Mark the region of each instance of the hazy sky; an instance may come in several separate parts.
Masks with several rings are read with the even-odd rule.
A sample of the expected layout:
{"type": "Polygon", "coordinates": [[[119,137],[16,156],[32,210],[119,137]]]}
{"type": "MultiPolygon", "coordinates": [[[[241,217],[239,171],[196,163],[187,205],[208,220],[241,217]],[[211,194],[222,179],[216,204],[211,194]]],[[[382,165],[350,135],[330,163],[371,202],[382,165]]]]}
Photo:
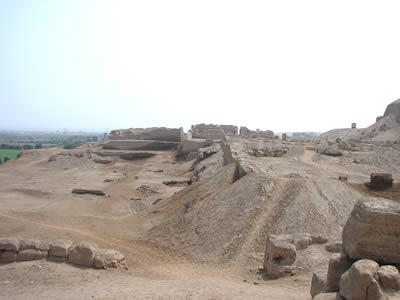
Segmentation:
{"type": "Polygon", "coordinates": [[[0,0],[0,129],[107,129],[158,126],[189,128],[192,123],[209,123],[245,125],[251,129],[270,129],[276,131],[324,131],[334,128],[350,127],[351,122],[357,122],[360,128],[372,124],[377,116],[382,114],[389,103],[400,98],[400,1],[354,1],[294,0],[272,1],[172,1],[30,0],[0,0]]]}

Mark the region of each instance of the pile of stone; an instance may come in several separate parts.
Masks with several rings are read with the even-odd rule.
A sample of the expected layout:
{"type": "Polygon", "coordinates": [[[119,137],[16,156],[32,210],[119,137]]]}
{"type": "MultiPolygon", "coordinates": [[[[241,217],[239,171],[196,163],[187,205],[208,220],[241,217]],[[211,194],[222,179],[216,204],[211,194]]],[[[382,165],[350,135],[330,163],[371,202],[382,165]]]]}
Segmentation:
{"type": "Polygon", "coordinates": [[[275,235],[271,234],[268,236],[264,259],[264,271],[268,278],[275,279],[288,275],[292,275],[296,273],[297,269],[296,264],[297,251],[306,249],[310,244],[323,244],[327,242],[326,237],[311,235],[307,233],[296,233],[298,234],[282,235],[275,235]]]}
{"type": "Polygon", "coordinates": [[[343,230],[342,236],[343,248],[342,252],[331,257],[329,263],[327,273],[314,273],[311,285],[311,295],[315,299],[377,300],[387,298],[384,292],[400,289],[400,275],[397,267],[400,263],[400,204],[390,200],[379,199],[381,200],[367,200],[357,202],[343,230]]]}
{"type": "Polygon", "coordinates": [[[257,129],[256,131],[250,130],[246,127],[242,126],[239,131],[240,135],[247,138],[253,138],[270,139],[274,139],[275,137],[274,132],[270,130],[266,130],[264,131],[257,129]]]}
{"type": "Polygon", "coordinates": [[[176,149],[184,139],[184,133],[182,128],[168,128],[162,127],[160,128],[135,128],[115,130],[111,131],[108,137],[108,141],[104,144],[103,148],[109,150],[167,150],[176,149]]]}
{"type": "Polygon", "coordinates": [[[92,267],[99,269],[114,268],[127,268],[127,264],[123,255],[119,251],[98,248],[96,244],[92,242],[83,241],[79,242],[75,242],[64,240],[59,240],[51,242],[29,239],[4,238],[0,240],[0,263],[9,263],[23,261],[31,261],[43,259],[48,259],[49,261],[66,262],[79,266],[92,267]]]}
{"type": "Polygon", "coordinates": [[[328,141],[322,141],[320,145],[317,148],[317,152],[324,155],[337,157],[338,156],[342,156],[343,154],[343,152],[338,149],[338,145],[336,143],[328,141]]]}

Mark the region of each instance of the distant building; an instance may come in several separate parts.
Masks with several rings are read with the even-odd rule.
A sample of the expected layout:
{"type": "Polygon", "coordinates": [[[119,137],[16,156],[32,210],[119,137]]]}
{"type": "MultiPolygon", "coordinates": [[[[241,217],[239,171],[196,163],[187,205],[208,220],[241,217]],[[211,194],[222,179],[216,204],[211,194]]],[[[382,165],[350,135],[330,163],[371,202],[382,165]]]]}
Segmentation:
{"type": "Polygon", "coordinates": [[[282,141],[287,141],[287,134],[286,133],[282,133],[282,141]]]}
{"type": "Polygon", "coordinates": [[[351,127],[352,129],[356,129],[356,123],[352,123],[351,127]]]}

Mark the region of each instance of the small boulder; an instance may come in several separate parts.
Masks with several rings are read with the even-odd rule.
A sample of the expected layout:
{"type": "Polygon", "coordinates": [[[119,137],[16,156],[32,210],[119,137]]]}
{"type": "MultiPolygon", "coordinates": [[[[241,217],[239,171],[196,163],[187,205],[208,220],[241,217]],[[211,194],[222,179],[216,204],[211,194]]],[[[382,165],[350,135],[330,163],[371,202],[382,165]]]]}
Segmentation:
{"type": "Polygon", "coordinates": [[[317,273],[313,273],[311,284],[311,289],[310,294],[311,292],[311,297],[313,298],[317,295],[326,291],[326,287],[327,273],[325,272],[319,272],[317,273]]]}
{"type": "Polygon", "coordinates": [[[108,164],[112,162],[113,160],[111,158],[107,158],[96,156],[98,155],[94,155],[93,154],[92,159],[95,163],[104,164],[108,164]]]}
{"type": "Polygon", "coordinates": [[[48,257],[48,252],[46,251],[30,249],[26,249],[28,250],[20,250],[17,255],[17,261],[31,261],[43,259],[48,257]]]}
{"type": "Polygon", "coordinates": [[[71,241],[63,240],[56,240],[58,241],[51,242],[49,248],[49,257],[52,258],[63,259],[61,258],[67,259],[68,255],[68,250],[72,243],[71,241]]]}
{"type": "Polygon", "coordinates": [[[334,242],[329,242],[329,243],[325,245],[325,249],[329,252],[332,252],[337,253],[341,252],[342,248],[342,242],[340,241],[332,241],[334,242]]]}
{"type": "Polygon", "coordinates": [[[339,290],[340,283],[340,279],[343,273],[347,271],[351,265],[351,263],[346,255],[342,252],[343,253],[333,255],[330,259],[329,262],[327,276],[327,291],[330,292],[338,292],[339,290]]]}
{"type": "Polygon", "coordinates": [[[306,233],[295,233],[297,234],[292,234],[291,236],[293,240],[293,242],[296,248],[296,250],[303,250],[307,248],[308,248],[308,246],[312,244],[312,238],[310,234],[306,233]]]}
{"type": "Polygon", "coordinates": [[[311,235],[312,243],[313,244],[324,244],[328,242],[328,240],[325,236],[319,235],[311,235]]]}
{"type": "Polygon", "coordinates": [[[378,283],[378,273],[379,265],[375,262],[371,260],[366,259],[362,259],[354,263],[349,270],[344,273],[341,277],[340,282],[340,295],[344,297],[347,300],[374,300],[387,299],[382,292],[378,283]]]}
{"type": "Polygon", "coordinates": [[[322,153],[326,155],[336,157],[341,156],[344,154],[341,151],[334,149],[329,148],[327,149],[322,153]]]}
{"type": "Polygon", "coordinates": [[[386,266],[381,266],[378,270],[379,282],[380,286],[384,289],[400,289],[400,275],[398,270],[396,267],[389,265],[384,265],[386,266]]]}
{"type": "Polygon", "coordinates": [[[0,252],[0,263],[9,263],[14,262],[16,261],[17,253],[14,251],[3,251],[5,252],[0,252]]]}
{"type": "Polygon", "coordinates": [[[76,242],[71,245],[68,251],[69,253],[68,257],[68,261],[73,264],[82,266],[91,267],[93,266],[93,262],[97,246],[95,243],[82,241],[84,242],[76,242]]]}
{"type": "Polygon", "coordinates": [[[296,260],[296,248],[294,244],[287,241],[287,236],[269,235],[267,242],[266,250],[264,260],[264,268],[268,276],[274,279],[279,278],[291,273],[294,269],[293,265],[296,260]]]}
{"type": "Polygon", "coordinates": [[[18,251],[20,243],[18,239],[12,238],[2,238],[4,239],[0,239],[0,251],[4,250],[7,251],[18,251]]]}
{"type": "Polygon", "coordinates": [[[104,249],[97,249],[96,252],[94,259],[94,267],[103,269],[110,268],[126,267],[125,257],[119,252],[114,250],[104,249]]]}

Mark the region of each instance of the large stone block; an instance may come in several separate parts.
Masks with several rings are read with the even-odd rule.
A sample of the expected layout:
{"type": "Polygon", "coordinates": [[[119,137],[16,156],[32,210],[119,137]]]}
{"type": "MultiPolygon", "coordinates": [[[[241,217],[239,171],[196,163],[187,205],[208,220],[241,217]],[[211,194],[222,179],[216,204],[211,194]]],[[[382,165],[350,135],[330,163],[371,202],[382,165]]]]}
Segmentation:
{"type": "Polygon", "coordinates": [[[347,300],[382,300],[386,298],[382,292],[380,287],[378,283],[378,270],[379,266],[376,262],[367,259],[363,259],[356,262],[352,265],[350,269],[343,274],[340,281],[340,295],[344,297],[347,300]]]}
{"type": "Polygon", "coordinates": [[[320,272],[316,273],[313,273],[311,284],[311,291],[310,289],[311,297],[313,298],[317,295],[326,291],[326,287],[327,273],[325,272],[320,272]]]}
{"type": "Polygon", "coordinates": [[[342,235],[343,245],[344,250],[349,257],[355,260],[367,258],[371,259],[380,263],[389,264],[400,264],[400,204],[394,201],[381,199],[370,199],[372,200],[361,201],[357,202],[348,220],[344,227],[342,235]]]}
{"type": "Polygon", "coordinates": [[[12,238],[3,238],[1,239],[0,240],[0,251],[4,250],[7,251],[18,251],[20,243],[18,239],[12,238]]]}
{"type": "Polygon", "coordinates": [[[71,241],[63,240],[58,240],[50,243],[49,252],[49,257],[64,258],[66,259],[68,256],[68,250],[72,243],[71,241]]]}
{"type": "Polygon", "coordinates": [[[331,257],[329,261],[327,276],[327,278],[326,291],[331,292],[335,292],[339,291],[340,281],[341,276],[345,272],[350,268],[351,264],[351,263],[348,258],[344,253],[339,253],[341,254],[336,254],[331,257]]]}
{"type": "Polygon", "coordinates": [[[9,263],[14,262],[16,261],[17,253],[14,251],[3,251],[5,252],[0,252],[0,263],[9,263]]]}
{"type": "Polygon", "coordinates": [[[17,261],[31,261],[43,259],[48,257],[48,251],[36,250],[32,249],[29,249],[25,250],[20,250],[17,255],[17,261]]]}
{"type": "Polygon", "coordinates": [[[45,241],[38,240],[32,239],[24,239],[20,240],[20,245],[19,249],[22,250],[33,250],[48,251],[49,249],[49,243],[45,241]]]}
{"type": "Polygon", "coordinates": [[[73,244],[72,244],[69,249],[68,261],[73,264],[82,266],[91,267],[93,266],[93,263],[97,246],[95,243],[89,242],[77,242],[73,244]]]}
{"type": "Polygon", "coordinates": [[[386,266],[381,266],[378,270],[379,281],[380,285],[383,289],[400,289],[400,275],[398,270],[396,267],[389,265],[384,265],[386,266]]]}
{"type": "Polygon", "coordinates": [[[158,141],[177,142],[179,143],[183,141],[184,137],[184,133],[182,128],[169,128],[161,127],[159,128],[135,128],[115,130],[111,131],[108,137],[109,140],[151,140],[158,141]]]}

